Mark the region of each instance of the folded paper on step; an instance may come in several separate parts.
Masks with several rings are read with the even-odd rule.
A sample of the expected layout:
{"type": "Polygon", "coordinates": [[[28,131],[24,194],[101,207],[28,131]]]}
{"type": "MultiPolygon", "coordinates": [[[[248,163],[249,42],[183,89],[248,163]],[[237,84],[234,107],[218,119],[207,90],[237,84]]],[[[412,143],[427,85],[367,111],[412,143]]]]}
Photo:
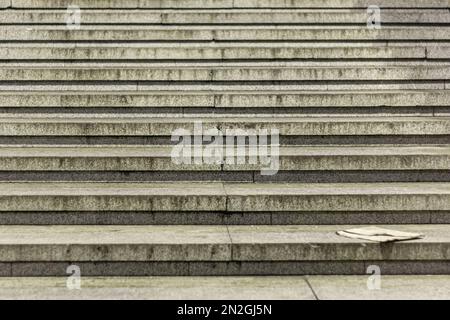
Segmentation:
{"type": "Polygon", "coordinates": [[[371,241],[385,243],[385,242],[404,241],[409,240],[420,239],[425,238],[423,234],[405,232],[385,229],[377,227],[366,227],[364,228],[359,228],[342,231],[337,232],[338,235],[349,238],[354,239],[358,239],[371,241]]]}

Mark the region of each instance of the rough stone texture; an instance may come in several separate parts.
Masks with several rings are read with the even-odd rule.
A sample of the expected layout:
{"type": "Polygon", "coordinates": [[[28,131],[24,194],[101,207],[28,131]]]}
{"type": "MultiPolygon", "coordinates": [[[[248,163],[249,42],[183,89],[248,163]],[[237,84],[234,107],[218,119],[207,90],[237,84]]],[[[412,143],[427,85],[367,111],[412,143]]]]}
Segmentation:
{"type": "Polygon", "coordinates": [[[421,232],[425,235],[425,239],[386,244],[381,244],[336,236],[337,231],[352,228],[348,226],[217,226],[50,226],[46,227],[28,226],[0,226],[0,262],[63,262],[68,261],[77,262],[127,262],[202,261],[206,262],[221,261],[225,262],[240,261],[246,262],[327,261],[345,262],[354,261],[432,261],[444,263],[450,259],[450,251],[448,225],[436,226],[401,225],[390,227],[397,230],[421,232]]]}
{"type": "MultiPolygon", "coordinates": [[[[60,92],[38,92],[39,88],[33,92],[16,92],[0,91],[0,107],[9,107],[67,107],[79,108],[106,107],[110,108],[117,107],[156,107],[160,108],[177,107],[193,108],[198,107],[223,108],[314,108],[318,107],[327,108],[338,107],[342,108],[361,107],[379,107],[386,106],[390,107],[433,106],[448,106],[450,99],[450,94],[448,90],[437,90],[405,92],[396,90],[382,91],[368,91],[363,89],[358,92],[351,90],[347,92],[332,91],[322,92],[307,91],[297,92],[286,90],[271,91],[270,88],[263,88],[267,91],[260,92],[253,90],[244,90],[240,92],[204,92],[193,86],[191,91],[180,92],[160,91],[143,90],[137,91],[120,91],[124,87],[119,87],[117,92],[93,92],[94,86],[85,93],[80,93],[65,92],[59,88],[60,92]]],[[[208,91],[215,88],[209,87],[202,89],[208,91]]],[[[227,111],[232,115],[233,109],[227,111]]],[[[73,88],[69,85],[66,89],[73,88]]],[[[54,85],[51,89],[55,89],[54,85]]]]}
{"type": "Polygon", "coordinates": [[[275,44],[253,44],[249,45],[241,44],[174,44],[137,44],[129,43],[125,45],[119,44],[44,44],[34,43],[36,44],[0,44],[0,56],[8,60],[14,59],[21,60],[124,60],[198,60],[202,59],[209,60],[226,60],[243,59],[247,60],[264,59],[355,59],[362,56],[368,59],[421,59],[426,58],[426,48],[420,46],[416,47],[387,47],[386,45],[354,46],[335,44],[316,45],[312,44],[281,45],[275,44]]]}
{"type": "Polygon", "coordinates": [[[283,278],[275,277],[266,277],[262,278],[252,277],[243,277],[235,278],[229,277],[203,278],[195,277],[187,278],[150,277],[146,278],[83,278],[81,291],[69,291],[66,286],[66,278],[32,278],[24,279],[12,278],[0,279],[0,299],[75,299],[100,300],[104,299],[137,300],[221,300],[313,300],[314,296],[304,278],[300,277],[283,278]]]}
{"type": "Polygon", "coordinates": [[[228,210],[236,212],[241,211],[330,211],[405,211],[428,210],[447,210],[450,206],[450,189],[448,184],[442,184],[258,184],[251,186],[232,184],[226,184],[225,188],[228,198],[228,210]]]}
{"type": "MultiPolygon", "coordinates": [[[[109,24],[215,24],[234,24],[292,24],[300,22],[310,24],[324,24],[329,23],[340,24],[367,23],[367,5],[364,9],[344,10],[337,10],[333,12],[325,12],[321,10],[306,10],[293,9],[289,10],[265,9],[254,9],[250,11],[246,9],[232,10],[194,10],[172,11],[167,10],[139,11],[131,13],[126,10],[83,10],[82,19],[82,24],[92,24],[96,23],[109,24]]],[[[447,9],[421,10],[410,10],[397,9],[385,11],[382,16],[382,23],[413,23],[417,24],[428,23],[450,23],[450,15],[447,9]]],[[[66,11],[46,10],[38,10],[8,11],[0,12],[0,23],[14,23],[18,21],[28,24],[65,24],[67,17],[66,11]]]]}
{"type": "MultiPolygon", "coordinates": [[[[75,1],[82,8],[80,29],[71,30],[66,9],[72,2],[65,0],[0,0],[0,59],[0,277],[65,276],[68,264],[80,265],[83,277],[333,275],[366,275],[368,266],[379,265],[383,274],[448,274],[450,269],[450,146],[449,35],[449,0],[368,0],[88,0],[75,1]],[[203,122],[203,129],[239,129],[246,130],[279,129],[281,146],[280,174],[265,178],[257,165],[175,165],[170,158],[174,143],[169,139],[176,129],[194,130],[194,122],[203,122]],[[425,234],[425,239],[384,244],[342,238],[335,234],[340,230],[370,224],[425,234]],[[382,29],[374,30],[366,27],[368,5],[382,6],[382,29]]],[[[89,279],[85,297],[156,297],[198,297],[239,298],[249,295],[259,298],[319,298],[310,279],[298,278],[199,278],[196,284],[191,278],[89,279]]],[[[0,296],[67,296],[57,279],[0,279],[0,296]]],[[[395,290],[388,287],[386,298],[402,296],[403,278],[395,290]]],[[[331,285],[317,277],[319,293],[326,296],[331,285]]],[[[415,287],[435,285],[420,278],[415,287]]],[[[346,290],[330,292],[348,297],[346,290]]],[[[432,297],[443,297],[439,291],[432,297]]]]}
{"type": "Polygon", "coordinates": [[[368,276],[354,277],[342,277],[332,276],[322,277],[308,277],[308,280],[318,298],[322,300],[333,300],[337,299],[342,300],[448,300],[450,297],[450,280],[448,276],[382,276],[381,281],[381,290],[369,290],[367,286],[368,276]]]}
{"type": "Polygon", "coordinates": [[[204,278],[194,277],[170,278],[166,277],[114,278],[82,278],[82,291],[69,291],[66,286],[66,278],[8,278],[0,279],[0,299],[85,299],[89,300],[116,299],[143,299],[208,300],[212,299],[223,300],[310,300],[318,298],[322,300],[349,299],[363,300],[367,299],[374,300],[427,300],[445,300],[449,299],[450,279],[446,276],[383,276],[381,290],[367,290],[367,276],[315,276],[313,277],[210,277],[204,278]]]}
{"type": "Polygon", "coordinates": [[[450,36],[448,28],[429,27],[413,28],[386,27],[379,30],[369,30],[365,27],[326,27],[291,26],[287,27],[249,26],[214,26],[200,27],[192,26],[187,27],[179,26],[106,26],[85,25],[80,30],[72,31],[63,26],[48,26],[18,27],[2,26],[0,33],[1,38],[5,40],[52,41],[81,41],[88,38],[98,41],[124,41],[131,40],[138,41],[177,40],[184,41],[188,40],[195,41],[234,41],[238,40],[259,41],[272,41],[327,40],[331,41],[366,40],[384,41],[409,39],[434,40],[447,40],[450,36]]]}
{"type": "MultiPolygon", "coordinates": [[[[423,7],[430,8],[447,8],[449,5],[448,0],[429,0],[425,3],[421,0],[399,0],[394,3],[389,0],[327,0],[282,0],[233,0],[152,0],[77,0],[78,5],[83,8],[233,8],[246,8],[250,7],[263,8],[322,8],[326,7],[333,8],[353,8],[355,7],[366,8],[371,5],[376,5],[380,7],[397,8],[419,8],[423,7]]],[[[13,7],[18,8],[65,8],[73,2],[67,0],[7,0],[11,2],[13,7]]]]}
{"type": "Polygon", "coordinates": [[[119,67],[115,64],[101,63],[96,64],[88,63],[75,63],[71,64],[59,63],[18,63],[0,64],[0,79],[12,81],[71,81],[75,79],[82,81],[217,81],[332,81],[338,77],[341,81],[350,80],[442,80],[450,71],[450,65],[443,63],[429,63],[425,64],[417,62],[398,66],[381,63],[368,63],[362,66],[358,66],[350,63],[336,63],[332,66],[328,63],[313,64],[303,63],[272,63],[251,65],[234,63],[222,64],[213,63],[201,64],[167,64],[163,63],[141,64],[124,64],[119,67]]]}
{"type": "Polygon", "coordinates": [[[26,118],[14,116],[0,116],[0,136],[30,137],[35,136],[149,136],[171,136],[174,130],[181,129],[187,130],[193,134],[195,122],[201,122],[204,130],[218,128],[225,134],[228,129],[256,130],[267,129],[278,129],[281,136],[351,136],[357,135],[372,136],[379,135],[383,136],[396,135],[431,135],[444,136],[450,134],[450,121],[446,118],[421,117],[423,118],[405,117],[381,118],[375,117],[355,117],[351,118],[339,117],[323,117],[319,118],[299,117],[247,117],[200,117],[196,118],[170,117],[163,118],[141,115],[135,117],[121,116],[94,116],[82,117],[71,115],[54,115],[30,116],[26,118]]]}

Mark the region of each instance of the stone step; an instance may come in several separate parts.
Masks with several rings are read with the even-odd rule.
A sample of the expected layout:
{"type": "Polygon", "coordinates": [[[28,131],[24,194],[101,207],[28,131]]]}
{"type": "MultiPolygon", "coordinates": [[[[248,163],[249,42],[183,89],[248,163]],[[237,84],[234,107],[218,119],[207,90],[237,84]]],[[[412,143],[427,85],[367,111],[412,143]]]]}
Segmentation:
{"type": "Polygon", "coordinates": [[[365,27],[347,26],[337,27],[322,26],[324,27],[292,26],[287,27],[281,26],[218,26],[202,26],[198,27],[192,26],[187,27],[183,26],[84,26],[78,30],[70,30],[65,26],[2,26],[0,32],[1,40],[6,41],[103,41],[223,41],[336,41],[394,41],[417,40],[426,41],[450,40],[450,27],[387,27],[377,30],[372,30],[365,27]]]}
{"type": "Polygon", "coordinates": [[[359,59],[363,57],[367,59],[447,59],[450,51],[446,44],[433,45],[428,48],[426,44],[405,45],[401,43],[388,46],[382,43],[364,44],[322,43],[292,43],[286,44],[268,43],[264,44],[258,43],[238,43],[220,44],[212,43],[184,44],[160,43],[88,44],[84,43],[74,44],[51,44],[33,43],[21,44],[1,43],[0,48],[0,55],[3,60],[113,60],[121,61],[126,60],[220,60],[265,60],[272,59],[276,60],[309,59],[359,59]]]}
{"type": "MultiPolygon", "coordinates": [[[[324,8],[366,8],[371,5],[375,5],[384,8],[448,8],[449,4],[448,0],[428,0],[425,2],[421,0],[400,0],[393,2],[389,0],[288,0],[262,0],[182,0],[116,0],[112,1],[98,0],[77,0],[77,5],[82,8],[126,8],[130,9],[141,8],[223,8],[324,8]]],[[[73,3],[69,0],[0,0],[0,7],[25,8],[66,8],[73,3]]]]}
{"type": "MultiPolygon", "coordinates": [[[[267,299],[284,300],[315,300],[314,295],[308,286],[306,280],[302,277],[285,277],[113,277],[109,278],[97,277],[81,277],[81,290],[68,290],[67,277],[47,278],[0,278],[0,299],[11,300],[136,300],[190,300],[194,299],[203,300],[246,300],[257,299],[263,300],[267,299]]],[[[442,287],[442,277],[437,276],[435,280],[431,278],[431,282],[442,287]]],[[[424,296],[435,297],[440,295],[433,295],[428,291],[424,296]]],[[[256,312],[251,311],[248,307],[246,312],[256,312]]],[[[330,290],[326,294],[333,294],[330,290]]],[[[211,311],[211,315],[215,312],[211,311]]]]}
{"type": "Polygon", "coordinates": [[[395,27],[387,26],[381,29],[369,29],[365,26],[236,26],[156,26],[152,25],[142,26],[122,26],[118,25],[108,26],[85,25],[76,30],[70,30],[65,26],[49,26],[43,25],[14,26],[4,25],[0,31],[0,36],[3,41],[45,41],[49,42],[58,41],[195,41],[322,41],[355,41],[422,40],[431,40],[435,41],[442,40],[450,40],[450,28],[441,26],[435,27],[421,27],[413,26],[395,27]]]}
{"type": "MultiPolygon", "coordinates": [[[[280,9],[270,9],[194,10],[82,10],[81,15],[81,24],[193,24],[363,24],[367,26],[368,16],[367,7],[363,9],[338,9],[334,10],[326,9],[315,10],[293,9],[288,10],[280,9]]],[[[384,9],[381,16],[381,22],[385,24],[450,24],[450,12],[446,9],[423,10],[384,9]]],[[[0,10],[0,24],[66,24],[69,19],[69,13],[65,10],[57,10],[48,9],[44,10],[0,10]]]]}
{"type": "MultiPolygon", "coordinates": [[[[213,91],[214,86],[184,86],[184,90],[180,85],[175,91],[172,86],[162,86],[156,91],[151,91],[155,86],[141,84],[137,92],[137,85],[130,85],[136,89],[132,91],[107,91],[99,92],[102,86],[91,86],[91,90],[86,92],[69,90],[77,86],[58,86],[63,90],[53,91],[38,91],[40,86],[34,86],[35,92],[29,92],[33,87],[16,86],[17,91],[5,91],[12,86],[3,86],[4,90],[0,90],[0,107],[11,108],[102,108],[168,108],[172,107],[183,108],[193,108],[198,107],[219,109],[224,108],[231,110],[239,108],[304,108],[338,108],[399,107],[412,107],[416,106],[429,107],[445,107],[450,105],[450,90],[394,90],[372,91],[364,90],[364,85],[348,85],[361,90],[355,91],[330,91],[325,90],[333,84],[328,84],[312,86],[316,91],[308,91],[302,90],[292,91],[280,89],[274,90],[269,87],[259,87],[265,91],[252,90],[242,91],[235,90],[213,91]]],[[[115,86],[120,89],[125,87],[115,86]]],[[[346,85],[338,85],[342,88],[346,85]]],[[[86,90],[87,86],[81,87],[86,90]]]]}
{"type": "MultiPolygon", "coordinates": [[[[109,146],[55,146],[51,147],[37,146],[24,146],[20,147],[0,146],[0,165],[1,171],[190,171],[256,171],[261,170],[261,164],[252,165],[248,164],[225,164],[223,168],[219,165],[196,164],[182,165],[174,163],[171,154],[174,147],[126,146],[115,147],[109,146]]],[[[281,171],[313,171],[348,170],[448,170],[450,166],[450,146],[356,146],[315,146],[300,146],[296,147],[280,147],[279,152],[279,165],[281,171]]],[[[245,148],[247,157],[249,149],[245,148]]]]}
{"type": "Polygon", "coordinates": [[[383,63],[361,64],[327,63],[312,64],[296,62],[294,63],[262,63],[258,64],[220,63],[205,63],[179,64],[171,63],[135,64],[93,63],[0,63],[0,81],[198,81],[207,82],[272,81],[374,81],[378,80],[391,81],[402,81],[449,80],[450,64],[446,63],[424,63],[416,62],[407,64],[387,65],[383,63]]]}
{"type": "MultiPolygon", "coordinates": [[[[382,285],[382,290],[368,290],[367,281],[367,276],[311,276],[307,277],[295,276],[215,277],[81,277],[81,290],[68,290],[68,284],[67,277],[33,277],[29,278],[17,277],[10,277],[0,278],[0,299],[5,300],[158,300],[288,300],[430,300],[447,300],[450,287],[450,277],[441,275],[429,276],[410,275],[406,276],[383,276],[382,285]]],[[[255,312],[253,308],[248,307],[246,312],[251,313],[255,312]]]]}
{"type": "MultiPolygon", "coordinates": [[[[279,93],[292,92],[331,92],[360,91],[371,92],[378,91],[397,92],[401,91],[422,93],[427,91],[432,94],[440,94],[445,96],[449,85],[448,80],[428,81],[412,81],[395,82],[391,81],[379,82],[350,81],[337,83],[334,81],[315,82],[307,81],[283,82],[272,81],[267,83],[253,82],[244,83],[240,82],[220,82],[212,83],[206,82],[195,83],[187,82],[175,83],[168,81],[159,82],[155,81],[138,82],[138,81],[117,83],[105,82],[69,82],[63,83],[55,81],[38,83],[29,81],[20,83],[12,82],[5,82],[0,84],[0,92],[58,92],[81,92],[88,95],[92,92],[101,93],[105,93],[116,92],[120,93],[127,92],[154,92],[159,96],[163,95],[167,96],[172,92],[177,92],[178,95],[186,93],[212,95],[234,92],[275,92],[279,93]]],[[[199,107],[195,105],[191,107],[199,107]]]]}
{"type": "Polygon", "coordinates": [[[201,123],[204,131],[218,128],[226,133],[227,129],[257,130],[266,129],[270,130],[277,129],[282,136],[341,136],[364,135],[370,136],[377,135],[385,136],[394,135],[438,135],[446,136],[450,134],[450,118],[446,117],[370,117],[366,118],[356,117],[351,118],[341,117],[324,117],[318,118],[285,116],[287,117],[258,117],[254,116],[244,117],[178,117],[169,118],[163,115],[159,117],[140,115],[127,116],[109,115],[102,115],[98,116],[88,115],[84,116],[45,114],[45,115],[24,117],[20,115],[16,116],[7,116],[3,115],[0,119],[0,136],[18,137],[23,136],[29,137],[36,136],[154,136],[171,136],[176,130],[183,129],[194,134],[195,123],[201,123]]]}
{"type": "Polygon", "coordinates": [[[187,211],[202,212],[264,212],[341,211],[447,211],[450,206],[450,183],[384,183],[362,184],[269,184],[197,183],[155,183],[149,184],[139,183],[0,183],[0,212],[20,211],[25,212],[95,211],[104,212],[112,211],[181,212],[187,211]]]}
{"type": "Polygon", "coordinates": [[[385,244],[359,240],[353,240],[337,236],[336,232],[347,226],[324,226],[140,226],[0,226],[0,261],[6,266],[2,269],[5,276],[65,276],[68,265],[78,265],[83,276],[202,275],[272,275],[289,274],[294,275],[313,274],[366,274],[368,265],[379,265],[385,275],[394,274],[408,270],[408,274],[436,274],[448,272],[450,239],[449,225],[426,225],[388,226],[397,230],[424,233],[425,239],[385,244]]]}

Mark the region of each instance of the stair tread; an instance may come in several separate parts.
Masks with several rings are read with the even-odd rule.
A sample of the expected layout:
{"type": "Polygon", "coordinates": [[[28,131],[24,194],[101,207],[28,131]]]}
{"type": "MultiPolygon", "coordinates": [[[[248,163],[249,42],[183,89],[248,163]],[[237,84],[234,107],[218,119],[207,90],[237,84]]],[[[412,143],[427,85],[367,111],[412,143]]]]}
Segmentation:
{"type": "MultiPolygon", "coordinates": [[[[352,239],[338,236],[336,232],[348,229],[367,227],[363,225],[342,225],[336,226],[331,225],[327,226],[0,226],[0,245],[41,244],[86,244],[90,245],[115,244],[177,244],[181,243],[192,244],[214,243],[227,244],[276,244],[299,243],[309,244],[318,243],[342,244],[355,243],[365,243],[379,246],[380,244],[368,240],[352,239]]],[[[407,232],[422,233],[426,236],[422,239],[405,241],[397,244],[398,245],[409,243],[450,243],[450,225],[383,225],[379,228],[384,228],[407,232]]]]}
{"type": "MultiPolygon", "coordinates": [[[[23,146],[19,147],[5,146],[0,146],[0,158],[13,157],[34,157],[41,158],[48,157],[52,158],[57,157],[74,157],[85,158],[90,157],[94,158],[99,157],[122,157],[126,158],[141,157],[155,157],[170,158],[173,147],[169,146],[96,146],[23,146]]],[[[279,147],[280,156],[375,156],[379,157],[390,156],[420,156],[424,155],[439,156],[450,156],[450,145],[422,146],[416,146],[305,146],[279,147]]]]}
{"type": "Polygon", "coordinates": [[[436,117],[427,116],[421,117],[356,117],[334,116],[317,117],[311,116],[293,116],[288,114],[284,115],[268,115],[264,116],[253,114],[240,116],[236,114],[221,115],[194,116],[187,114],[172,115],[168,117],[167,114],[156,115],[148,114],[135,114],[131,115],[115,114],[110,115],[106,114],[87,114],[83,115],[77,114],[48,114],[42,113],[38,115],[32,114],[26,117],[18,114],[0,114],[0,123],[6,124],[19,123],[86,123],[151,123],[159,124],[170,123],[186,123],[193,124],[197,122],[208,123],[228,122],[232,123],[236,122],[241,123],[260,123],[264,124],[275,123],[283,123],[287,124],[292,123],[428,123],[446,123],[450,121],[450,116],[436,117]]]}
{"type": "Polygon", "coordinates": [[[205,196],[219,196],[223,197],[230,196],[272,196],[282,195],[289,196],[328,195],[450,195],[450,183],[356,183],[322,184],[280,183],[263,184],[235,183],[185,183],[181,182],[167,183],[97,183],[63,182],[59,183],[33,182],[21,183],[11,182],[0,182],[0,196],[30,196],[34,195],[65,196],[104,195],[166,196],[188,196],[192,195],[205,196]]]}
{"type": "Polygon", "coordinates": [[[449,259],[450,237],[450,225],[392,225],[383,227],[401,231],[416,232],[423,234],[425,238],[390,244],[392,253],[386,254],[384,244],[356,239],[350,239],[338,236],[335,232],[361,226],[182,226],[6,226],[0,226],[0,259],[11,262],[44,261],[49,257],[54,261],[181,261],[259,261],[363,261],[370,260],[397,261],[444,261],[449,259]]]}
{"type": "MultiPolygon", "coordinates": [[[[430,8],[434,7],[443,8],[447,8],[449,4],[448,0],[428,0],[426,3],[421,0],[393,1],[387,0],[359,0],[355,2],[354,0],[311,0],[307,1],[303,0],[288,1],[270,0],[223,0],[219,2],[212,0],[187,0],[183,1],[173,0],[158,1],[150,0],[117,0],[113,2],[109,2],[86,0],[78,0],[79,6],[83,8],[108,8],[112,7],[119,8],[204,8],[246,8],[250,7],[285,8],[339,8],[346,7],[351,8],[355,7],[366,8],[371,5],[377,5],[384,8],[400,7],[401,8],[414,8],[419,7],[430,8]]],[[[8,0],[2,0],[1,4],[5,7],[9,7],[12,3],[12,8],[67,8],[67,2],[41,1],[37,2],[32,0],[8,0]]]]}
{"type": "Polygon", "coordinates": [[[95,277],[83,276],[81,284],[82,290],[67,290],[67,277],[30,277],[26,278],[10,277],[0,279],[0,299],[8,299],[29,300],[36,299],[62,300],[60,299],[101,300],[105,299],[136,300],[146,299],[153,300],[265,300],[340,300],[344,299],[355,300],[371,300],[375,299],[390,300],[404,299],[421,300],[447,300],[450,287],[450,276],[420,276],[416,275],[402,276],[383,276],[383,290],[367,290],[367,274],[357,276],[310,276],[306,278],[301,276],[266,276],[238,277],[234,276],[186,277],[95,277]]]}

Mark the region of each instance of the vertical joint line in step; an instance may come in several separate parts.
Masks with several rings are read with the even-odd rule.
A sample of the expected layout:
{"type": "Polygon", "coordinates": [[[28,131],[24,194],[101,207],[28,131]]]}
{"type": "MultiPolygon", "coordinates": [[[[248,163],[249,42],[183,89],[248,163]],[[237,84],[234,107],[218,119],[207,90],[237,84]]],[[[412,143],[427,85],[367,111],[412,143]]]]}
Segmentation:
{"type": "Polygon", "coordinates": [[[233,251],[234,247],[231,235],[229,228],[229,226],[227,225],[225,226],[226,228],[229,239],[230,247],[230,262],[233,262],[234,260],[234,255],[233,251]]]}
{"type": "Polygon", "coordinates": [[[314,296],[315,300],[320,300],[314,289],[309,281],[308,276],[305,276],[303,277],[306,283],[314,296]]]}

